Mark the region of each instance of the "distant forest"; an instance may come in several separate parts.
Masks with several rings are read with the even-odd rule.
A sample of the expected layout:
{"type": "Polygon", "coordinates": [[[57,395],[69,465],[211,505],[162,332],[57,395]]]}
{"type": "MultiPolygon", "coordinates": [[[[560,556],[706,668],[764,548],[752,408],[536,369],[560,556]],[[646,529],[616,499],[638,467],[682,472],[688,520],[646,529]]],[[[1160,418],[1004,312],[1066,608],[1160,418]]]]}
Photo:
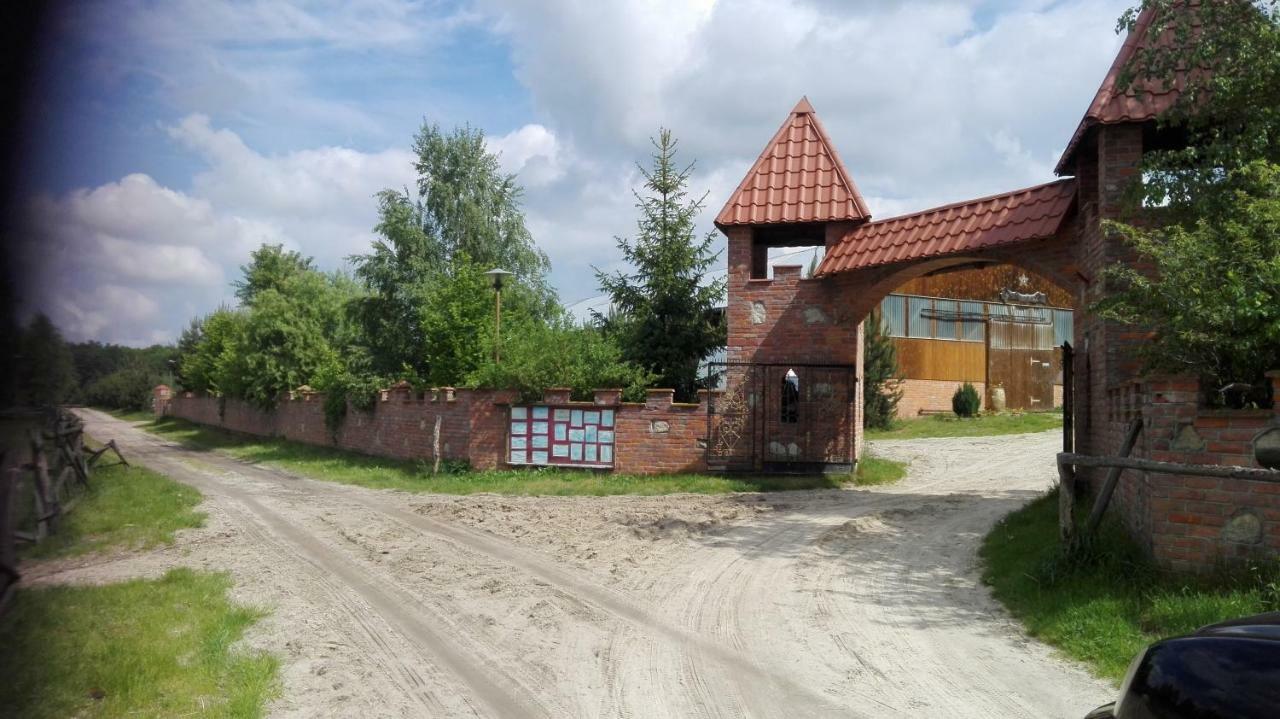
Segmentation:
{"type": "Polygon", "coordinates": [[[0,399],[0,406],[32,407],[71,403],[123,410],[150,410],[152,390],[156,384],[173,384],[173,364],[177,356],[177,348],[171,345],[154,345],[143,349],[94,341],[69,343],[47,317],[39,314],[26,325],[10,329],[6,360],[9,366],[0,399]]]}

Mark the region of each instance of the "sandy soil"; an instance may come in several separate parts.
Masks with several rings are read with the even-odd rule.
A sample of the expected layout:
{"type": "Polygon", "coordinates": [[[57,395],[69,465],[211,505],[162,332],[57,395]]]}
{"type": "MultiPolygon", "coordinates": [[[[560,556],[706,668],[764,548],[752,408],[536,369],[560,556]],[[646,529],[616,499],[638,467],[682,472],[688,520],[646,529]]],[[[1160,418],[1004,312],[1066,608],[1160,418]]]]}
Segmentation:
{"type": "Polygon", "coordinates": [[[204,491],[207,527],[183,532],[175,546],[154,552],[29,566],[25,582],[98,582],[157,574],[178,565],[231,571],[237,600],[269,608],[273,613],[252,631],[247,643],[281,655],[285,695],[271,707],[271,716],[468,717],[798,717],[803,716],[1078,717],[1111,697],[1112,689],[1023,635],[979,583],[976,547],[993,522],[1050,486],[1058,434],[875,443],[874,453],[913,462],[907,479],[890,488],[758,495],[583,498],[413,495],[321,483],[173,445],[102,413],[84,411],[91,434],[120,442],[127,456],[204,491]]]}

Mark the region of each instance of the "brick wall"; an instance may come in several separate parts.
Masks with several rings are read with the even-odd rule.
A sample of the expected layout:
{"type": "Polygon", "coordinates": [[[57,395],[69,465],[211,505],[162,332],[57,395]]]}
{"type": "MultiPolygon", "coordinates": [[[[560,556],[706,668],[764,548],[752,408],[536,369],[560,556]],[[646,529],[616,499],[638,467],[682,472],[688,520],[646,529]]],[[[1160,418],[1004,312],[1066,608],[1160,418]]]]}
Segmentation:
{"type": "MultiPolygon", "coordinates": [[[[322,393],[297,393],[279,403],[274,410],[265,411],[245,402],[183,393],[156,404],[157,413],[246,434],[287,439],[314,445],[330,446],[376,456],[432,461],[435,420],[440,419],[441,458],[468,461],[476,469],[506,468],[508,413],[515,394],[511,392],[443,388],[419,395],[405,385],[383,391],[371,412],[351,409],[336,435],[325,426],[322,393]]],[[[555,406],[615,408],[615,471],[631,474],[650,474],[705,471],[705,446],[708,392],[700,392],[698,404],[673,403],[673,389],[650,389],[645,403],[622,403],[620,389],[596,390],[594,402],[570,402],[568,389],[551,389],[544,394],[544,403],[555,406]]]]}
{"type": "MultiPolygon", "coordinates": [[[[862,320],[866,313],[850,303],[851,284],[843,278],[825,279],[805,279],[799,266],[775,265],[772,278],[756,279],[751,278],[752,248],[752,230],[745,227],[728,228],[728,303],[726,313],[728,328],[727,359],[734,362],[854,365],[856,380],[850,411],[851,421],[832,426],[835,435],[829,443],[836,454],[852,446],[855,460],[861,453],[863,441],[861,430],[863,418],[861,371],[864,337],[862,320]]],[[[836,236],[844,225],[834,222],[826,234],[836,236]]],[[[868,308],[879,302],[878,297],[868,308]]]]}
{"type": "Polygon", "coordinates": [[[653,389],[648,391],[645,403],[618,404],[616,416],[617,436],[615,443],[615,471],[633,474],[696,472],[705,471],[705,440],[707,433],[707,391],[699,392],[699,404],[673,403],[674,389],[653,389]]]}
{"type": "MultiPolygon", "coordinates": [[[[964,383],[952,380],[929,380],[907,379],[899,384],[903,394],[897,408],[897,417],[901,419],[914,419],[925,413],[952,412],[952,395],[964,383]]],[[[983,401],[985,410],[985,382],[972,382],[983,401]]]]}
{"type": "Polygon", "coordinates": [[[336,434],[325,425],[323,393],[296,393],[278,403],[274,409],[267,412],[246,402],[184,393],[170,399],[162,411],[168,415],[237,432],[262,436],[279,437],[308,444],[332,446],[371,455],[405,459],[434,460],[433,444],[436,419],[440,420],[440,458],[468,460],[477,468],[495,467],[503,453],[506,434],[506,409],[515,394],[509,392],[444,388],[420,394],[403,385],[381,392],[372,411],[361,411],[351,407],[336,434]]]}
{"type": "MultiPolygon", "coordinates": [[[[1143,516],[1128,516],[1130,526],[1139,530],[1155,560],[1162,566],[1183,571],[1205,571],[1221,563],[1253,557],[1280,555],[1280,483],[1127,472],[1120,485],[1143,516]]],[[[1280,427],[1280,400],[1273,408],[1257,410],[1215,410],[1199,407],[1200,387],[1194,379],[1155,376],[1144,383],[1141,412],[1144,422],[1142,439],[1134,454],[1154,460],[1187,464],[1206,464],[1258,467],[1253,448],[1254,439],[1266,429],[1280,427]]],[[[1280,375],[1271,382],[1280,383],[1280,375]]]]}
{"type": "MultiPolygon", "coordinates": [[[[953,380],[931,380],[907,379],[898,384],[904,393],[898,405],[896,416],[900,419],[909,419],[916,418],[922,414],[929,414],[952,411],[951,399],[953,394],[964,383],[953,380]]],[[[1054,385],[1053,396],[1053,406],[1057,408],[1062,406],[1063,398],[1063,385],[1054,385]]],[[[987,409],[985,400],[986,396],[985,382],[971,382],[983,400],[983,410],[987,409]]]]}

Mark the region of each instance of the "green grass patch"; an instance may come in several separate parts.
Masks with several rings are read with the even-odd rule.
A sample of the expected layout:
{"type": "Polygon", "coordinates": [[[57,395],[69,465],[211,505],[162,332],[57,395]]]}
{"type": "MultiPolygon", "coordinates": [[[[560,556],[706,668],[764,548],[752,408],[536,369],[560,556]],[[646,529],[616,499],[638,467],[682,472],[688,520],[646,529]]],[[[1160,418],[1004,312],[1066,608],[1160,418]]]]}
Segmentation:
{"type": "Polygon", "coordinates": [[[1058,546],[1056,490],[1003,519],[984,540],[981,555],[985,562],[984,581],[991,586],[994,594],[1025,625],[1029,633],[1091,666],[1098,675],[1118,683],[1133,656],[1152,641],[1189,632],[1207,624],[1259,612],[1280,610],[1280,567],[1270,566],[1224,570],[1208,576],[1187,576],[1158,571],[1118,525],[1104,526],[1092,550],[1066,556],[1058,546]]]}
{"type": "Polygon", "coordinates": [[[952,414],[931,415],[922,418],[896,421],[890,430],[867,429],[866,439],[911,439],[949,437],[991,436],[1042,432],[1063,427],[1063,414],[1059,411],[983,415],[972,418],[960,418],[952,414]]]}
{"type": "Polygon", "coordinates": [[[907,469],[906,463],[866,455],[858,464],[854,484],[861,486],[869,486],[886,485],[896,483],[905,476],[907,469]]]}
{"type": "Polygon", "coordinates": [[[737,492],[762,492],[840,487],[843,480],[837,476],[727,476],[688,474],[646,476],[552,468],[488,471],[451,470],[432,475],[430,463],[374,457],[329,447],[322,447],[285,440],[242,435],[173,418],[162,418],[142,428],[162,436],[200,449],[215,450],[242,460],[278,468],[311,478],[372,488],[448,494],[493,493],[511,495],[657,495],[677,493],[715,494],[737,492]]]}
{"type": "MultiPolygon", "coordinates": [[[[116,465],[93,470],[90,475],[90,485],[70,512],[63,517],[58,531],[39,544],[27,546],[22,553],[23,558],[30,559],[70,556],[112,549],[144,549],[173,542],[175,530],[201,526],[206,515],[193,509],[202,500],[199,491],[143,467],[116,465]]],[[[115,458],[112,454],[103,459],[108,462],[115,458]]]]}
{"type": "Polygon", "coordinates": [[[116,418],[131,422],[141,422],[152,421],[155,417],[154,413],[148,410],[126,410],[118,409],[96,408],[116,418]]]}
{"type": "Polygon", "coordinates": [[[97,717],[259,717],[266,701],[278,691],[277,662],[271,655],[230,650],[245,630],[262,616],[260,612],[231,604],[226,595],[231,582],[226,575],[177,569],[156,580],[138,580],[102,586],[22,589],[0,623],[0,714],[27,718],[97,717]]]}

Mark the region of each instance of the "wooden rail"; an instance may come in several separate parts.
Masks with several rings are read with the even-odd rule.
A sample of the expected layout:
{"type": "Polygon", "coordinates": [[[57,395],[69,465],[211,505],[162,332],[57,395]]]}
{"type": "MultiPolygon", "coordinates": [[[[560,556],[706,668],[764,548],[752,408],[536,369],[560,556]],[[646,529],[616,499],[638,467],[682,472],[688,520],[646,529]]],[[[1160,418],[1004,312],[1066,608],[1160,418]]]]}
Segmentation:
{"type": "Polygon", "coordinates": [[[77,417],[64,410],[59,410],[46,425],[29,431],[30,462],[7,462],[0,452],[0,579],[0,613],[4,610],[14,593],[19,578],[17,554],[17,543],[37,543],[58,531],[61,518],[75,506],[89,486],[90,475],[94,468],[112,464],[98,465],[100,458],[108,451],[114,452],[118,460],[115,464],[128,464],[113,440],[97,451],[85,449],[83,442],[83,424],[77,417]],[[16,504],[21,494],[20,488],[29,481],[32,506],[27,527],[20,527],[16,504]]]}
{"type": "MultiPolygon", "coordinates": [[[[1059,517],[1060,539],[1069,543],[1076,541],[1075,504],[1075,469],[1081,467],[1110,467],[1118,480],[1120,471],[1127,469],[1164,474],[1280,483],[1280,470],[1232,466],[1187,464],[1126,457],[1099,457],[1063,452],[1056,455],[1061,486],[1059,492],[1059,517]]],[[[1134,436],[1136,431],[1131,424],[1130,436],[1134,436]]],[[[1097,528],[1091,517],[1090,528],[1097,528]]]]}

